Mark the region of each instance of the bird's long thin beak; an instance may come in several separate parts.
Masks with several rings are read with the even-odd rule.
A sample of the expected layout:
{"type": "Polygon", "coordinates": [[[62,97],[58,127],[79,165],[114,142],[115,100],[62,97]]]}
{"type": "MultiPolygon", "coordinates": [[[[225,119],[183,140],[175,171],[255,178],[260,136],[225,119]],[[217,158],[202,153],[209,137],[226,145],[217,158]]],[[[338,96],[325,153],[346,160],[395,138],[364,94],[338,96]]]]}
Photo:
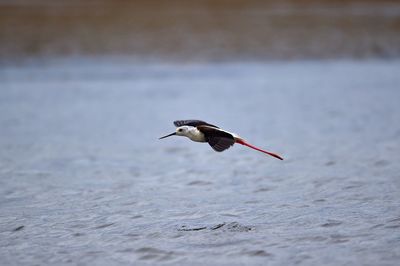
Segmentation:
{"type": "Polygon", "coordinates": [[[163,139],[171,136],[176,135],[176,132],[169,134],[165,136],[159,138],[159,139],[163,139]]]}

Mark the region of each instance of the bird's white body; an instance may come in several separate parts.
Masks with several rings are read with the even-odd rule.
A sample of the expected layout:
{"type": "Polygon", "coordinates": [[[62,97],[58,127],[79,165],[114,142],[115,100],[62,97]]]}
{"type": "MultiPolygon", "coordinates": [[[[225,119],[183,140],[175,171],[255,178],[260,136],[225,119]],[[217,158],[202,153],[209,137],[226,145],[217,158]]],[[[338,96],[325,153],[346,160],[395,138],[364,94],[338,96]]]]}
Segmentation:
{"type": "Polygon", "coordinates": [[[207,142],[204,134],[199,130],[195,127],[189,126],[181,126],[176,129],[176,134],[179,136],[183,136],[187,137],[191,140],[197,142],[207,142]]]}
{"type": "MultiPolygon", "coordinates": [[[[180,136],[184,136],[189,138],[191,140],[197,142],[207,142],[205,135],[199,130],[198,131],[197,127],[187,126],[181,126],[176,129],[176,135],[180,136]]],[[[232,135],[234,138],[235,139],[241,139],[239,135],[218,128],[219,131],[225,132],[232,135]]]]}

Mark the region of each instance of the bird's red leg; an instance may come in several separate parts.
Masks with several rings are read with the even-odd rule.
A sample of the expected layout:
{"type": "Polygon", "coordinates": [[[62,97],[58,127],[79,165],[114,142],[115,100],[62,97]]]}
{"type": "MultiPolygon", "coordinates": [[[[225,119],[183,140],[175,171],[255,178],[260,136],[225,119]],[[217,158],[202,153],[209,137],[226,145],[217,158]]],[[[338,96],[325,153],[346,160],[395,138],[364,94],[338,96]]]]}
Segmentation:
{"type": "Polygon", "coordinates": [[[246,146],[253,149],[264,153],[274,157],[278,159],[282,160],[284,159],[280,156],[274,153],[269,152],[256,147],[246,142],[242,139],[236,139],[236,143],[238,143],[242,145],[246,146]]]}

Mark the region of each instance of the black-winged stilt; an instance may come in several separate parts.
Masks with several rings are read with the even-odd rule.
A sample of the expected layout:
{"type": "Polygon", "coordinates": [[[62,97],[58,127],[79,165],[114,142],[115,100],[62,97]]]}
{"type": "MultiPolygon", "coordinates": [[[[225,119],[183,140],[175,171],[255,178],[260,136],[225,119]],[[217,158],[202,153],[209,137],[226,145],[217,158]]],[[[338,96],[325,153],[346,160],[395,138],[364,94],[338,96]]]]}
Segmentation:
{"type": "Polygon", "coordinates": [[[242,138],[236,134],[223,130],[216,126],[205,122],[200,120],[179,120],[172,123],[177,127],[175,132],[165,136],[158,138],[163,139],[167,137],[175,135],[179,136],[183,136],[187,137],[193,141],[198,142],[208,142],[211,147],[217,152],[221,152],[231,147],[235,142],[240,144],[264,153],[279,159],[283,161],[283,158],[277,154],[266,151],[252,145],[248,143],[242,138]]]}

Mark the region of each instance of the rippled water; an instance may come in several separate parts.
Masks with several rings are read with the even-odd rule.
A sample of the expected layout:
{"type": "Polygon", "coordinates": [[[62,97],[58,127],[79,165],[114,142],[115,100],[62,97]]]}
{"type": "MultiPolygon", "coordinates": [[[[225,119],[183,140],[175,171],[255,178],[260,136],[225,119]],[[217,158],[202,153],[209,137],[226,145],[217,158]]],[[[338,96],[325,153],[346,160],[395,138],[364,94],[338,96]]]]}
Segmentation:
{"type": "Polygon", "coordinates": [[[400,63],[396,61],[304,61],[280,63],[178,64],[141,64],[134,61],[118,59],[72,60],[35,61],[21,64],[1,65],[0,72],[0,256],[2,265],[49,265],[76,264],[103,265],[150,264],[291,265],[396,265],[400,259],[400,123],[400,63]],[[193,143],[184,138],[171,138],[160,141],[158,137],[173,131],[173,119],[199,118],[236,132],[255,144],[283,155],[286,160],[282,162],[238,145],[223,153],[216,153],[206,144],[193,143]]]}

